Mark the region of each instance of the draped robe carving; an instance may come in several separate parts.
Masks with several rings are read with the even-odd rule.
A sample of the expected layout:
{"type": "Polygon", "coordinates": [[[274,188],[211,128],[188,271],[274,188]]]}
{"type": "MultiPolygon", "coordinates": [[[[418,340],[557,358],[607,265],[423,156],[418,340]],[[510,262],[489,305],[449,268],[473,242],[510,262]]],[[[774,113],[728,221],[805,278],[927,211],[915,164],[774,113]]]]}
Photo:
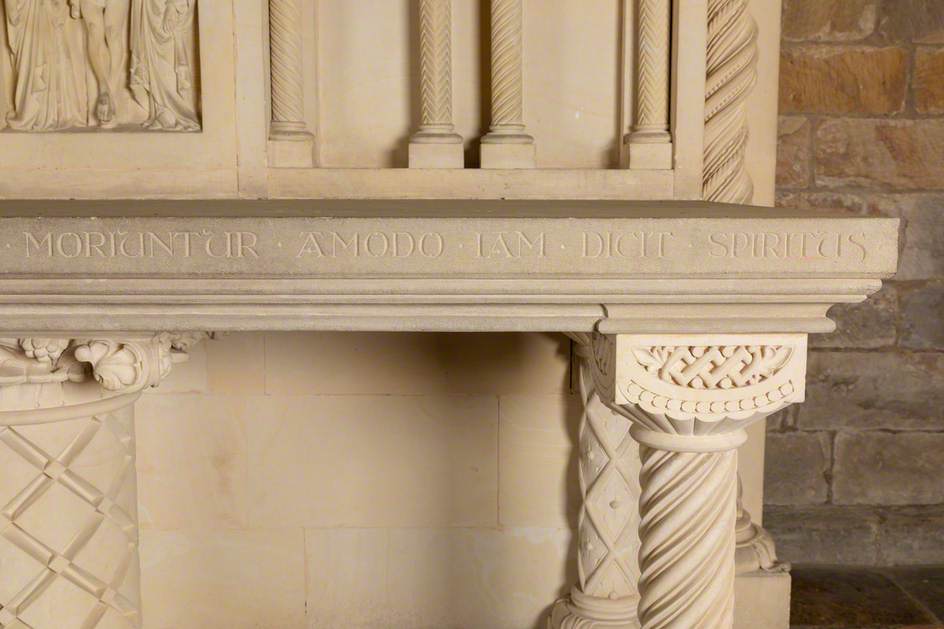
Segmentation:
{"type": "Polygon", "coordinates": [[[5,0],[6,26],[16,80],[13,93],[13,110],[8,116],[7,122],[12,129],[30,131],[53,131],[86,125],[86,118],[82,108],[83,97],[79,83],[85,79],[76,70],[79,65],[69,32],[69,7],[63,0],[5,0]]]}
{"type": "Polygon", "coordinates": [[[0,0],[0,130],[7,127],[15,131],[62,131],[93,127],[124,130],[197,131],[201,128],[199,116],[199,79],[195,24],[197,0],[130,0],[130,11],[108,13],[110,0],[93,1],[87,8],[104,6],[106,23],[97,15],[93,25],[80,9],[79,0],[0,0]],[[110,59],[91,64],[89,44],[100,41],[105,27],[110,59]],[[108,86],[101,85],[101,76],[108,76],[108,86]]]}

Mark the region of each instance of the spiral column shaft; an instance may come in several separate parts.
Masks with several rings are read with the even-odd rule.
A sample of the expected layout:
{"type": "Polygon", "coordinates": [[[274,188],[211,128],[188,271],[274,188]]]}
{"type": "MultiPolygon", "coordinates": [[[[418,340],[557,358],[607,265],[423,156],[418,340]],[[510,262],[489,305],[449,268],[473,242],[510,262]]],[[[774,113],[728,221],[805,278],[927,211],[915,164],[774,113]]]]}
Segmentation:
{"type": "Polygon", "coordinates": [[[735,450],[703,453],[663,451],[642,444],[640,451],[642,461],[640,511],[640,596],[639,615],[642,629],[728,629],[733,626],[735,566],[734,562],[737,483],[737,455],[735,450]]]}
{"type": "Polygon", "coordinates": [[[753,183],[746,169],[746,149],[748,138],[746,100],[757,80],[757,24],[748,12],[747,0],[708,0],[708,30],[703,191],[704,200],[731,203],[749,203],[753,196],[753,183]]]}
{"type": "Polygon", "coordinates": [[[491,0],[490,13],[491,37],[491,119],[490,130],[482,139],[482,168],[532,168],[535,163],[534,139],[526,133],[523,115],[523,17],[522,0],[491,0]]]}
{"type": "Polygon", "coordinates": [[[307,128],[305,120],[304,78],[302,48],[302,0],[269,0],[270,72],[271,115],[268,152],[269,165],[275,167],[297,167],[308,168],[314,165],[314,136],[307,128]]]}
{"type": "Polygon", "coordinates": [[[287,130],[294,131],[304,131],[304,93],[302,47],[302,16],[300,0],[269,0],[270,47],[271,107],[273,135],[287,130]]]}

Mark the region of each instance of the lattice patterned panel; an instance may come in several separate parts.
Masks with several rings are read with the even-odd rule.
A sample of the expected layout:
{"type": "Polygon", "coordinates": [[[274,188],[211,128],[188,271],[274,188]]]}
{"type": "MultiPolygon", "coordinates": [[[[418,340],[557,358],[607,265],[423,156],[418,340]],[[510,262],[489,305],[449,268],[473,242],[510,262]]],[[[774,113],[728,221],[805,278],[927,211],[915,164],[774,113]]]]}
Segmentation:
{"type": "Polygon", "coordinates": [[[0,427],[0,522],[0,629],[134,629],[140,626],[140,597],[134,453],[133,413],[130,407],[111,413],[46,425],[0,427]]]}
{"type": "Polygon", "coordinates": [[[599,399],[596,392],[592,392],[586,402],[584,419],[580,436],[580,466],[581,484],[585,494],[584,505],[580,518],[578,565],[583,593],[602,598],[620,598],[635,595],[638,570],[635,554],[638,549],[638,518],[637,505],[639,490],[637,481],[639,465],[637,446],[629,434],[630,422],[606,408],[599,399]]]}

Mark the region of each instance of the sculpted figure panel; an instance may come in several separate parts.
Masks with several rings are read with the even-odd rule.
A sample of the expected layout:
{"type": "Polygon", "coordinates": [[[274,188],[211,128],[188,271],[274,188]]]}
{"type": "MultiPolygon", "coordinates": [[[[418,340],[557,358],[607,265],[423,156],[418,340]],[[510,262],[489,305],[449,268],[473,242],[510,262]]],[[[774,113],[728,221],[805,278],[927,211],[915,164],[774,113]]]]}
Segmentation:
{"type": "Polygon", "coordinates": [[[4,0],[0,6],[2,25],[0,37],[0,129],[33,132],[90,129],[193,131],[200,130],[196,20],[196,0],[4,0]]]}

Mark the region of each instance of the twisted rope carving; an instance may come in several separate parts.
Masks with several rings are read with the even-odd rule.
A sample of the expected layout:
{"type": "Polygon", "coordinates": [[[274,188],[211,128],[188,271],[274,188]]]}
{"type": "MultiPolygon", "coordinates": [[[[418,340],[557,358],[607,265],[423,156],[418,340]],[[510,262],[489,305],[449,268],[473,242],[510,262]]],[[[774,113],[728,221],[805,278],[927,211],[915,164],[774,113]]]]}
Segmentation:
{"type": "Polygon", "coordinates": [[[522,0],[492,0],[491,13],[491,47],[492,127],[523,127],[522,66],[522,0]]]}
{"type": "Polygon", "coordinates": [[[451,132],[452,122],[451,29],[451,0],[421,0],[419,8],[420,14],[420,59],[421,81],[421,123],[423,127],[434,126],[438,127],[447,126],[451,132]]]}
{"type": "Polygon", "coordinates": [[[745,101],[757,80],[757,24],[748,12],[747,0],[708,0],[708,30],[703,193],[705,200],[734,203],[749,203],[753,196],[753,183],[745,168],[745,155],[748,133],[745,101]]]}
{"type": "Polygon", "coordinates": [[[731,627],[733,622],[733,601],[736,500],[737,488],[737,456],[735,451],[704,453],[667,452],[642,445],[640,451],[642,461],[640,510],[641,566],[639,615],[643,629],[710,629],[731,627]]]}
{"type": "Polygon", "coordinates": [[[302,25],[300,0],[269,0],[270,37],[271,111],[273,123],[291,126],[303,126],[304,114],[304,102],[302,60],[302,25]]]}
{"type": "Polygon", "coordinates": [[[669,0],[638,0],[637,25],[637,51],[636,112],[634,130],[662,136],[668,130],[669,70],[670,6],[669,0]]]}

